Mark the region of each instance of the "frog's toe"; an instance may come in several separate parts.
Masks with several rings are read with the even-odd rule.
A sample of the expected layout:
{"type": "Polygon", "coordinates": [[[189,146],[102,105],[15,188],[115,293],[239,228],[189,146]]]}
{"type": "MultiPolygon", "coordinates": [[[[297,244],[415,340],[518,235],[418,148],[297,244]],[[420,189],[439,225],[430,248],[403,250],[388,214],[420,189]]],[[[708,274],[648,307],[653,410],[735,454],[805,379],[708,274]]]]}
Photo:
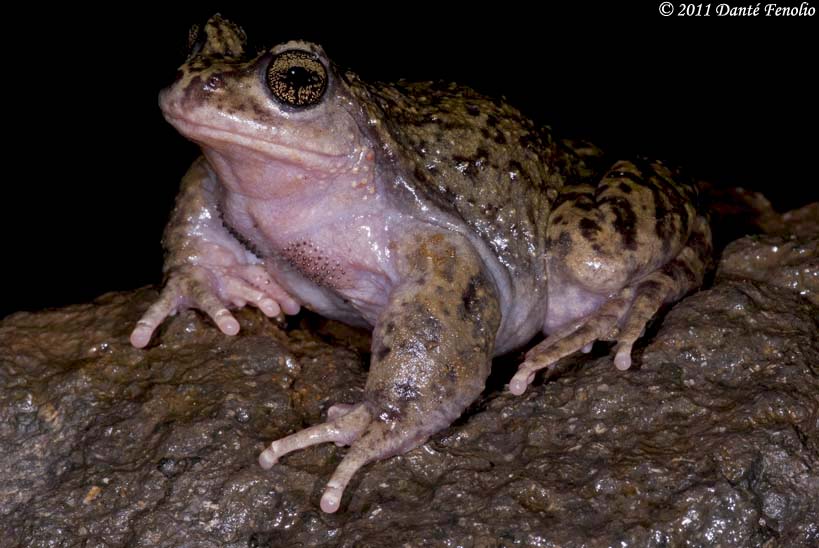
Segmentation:
{"type": "Polygon", "coordinates": [[[259,455],[259,463],[262,468],[269,469],[283,456],[291,452],[314,445],[327,442],[334,442],[340,445],[348,445],[360,437],[372,420],[370,413],[364,405],[360,404],[337,418],[331,419],[324,423],[310,427],[275,441],[259,455]]]}
{"type": "Polygon", "coordinates": [[[347,485],[358,470],[368,463],[406,452],[424,443],[429,436],[422,427],[395,428],[395,424],[378,421],[373,421],[362,436],[354,442],[328,482],[320,502],[321,509],[327,513],[332,513],[338,510],[343,493],[347,485]]]}
{"type": "Polygon", "coordinates": [[[250,285],[246,290],[253,298],[245,299],[255,304],[268,316],[275,316],[281,311],[289,315],[298,313],[300,306],[294,298],[270,276],[266,269],[258,265],[244,265],[235,269],[237,276],[250,285]],[[249,289],[259,290],[260,294],[258,295],[249,289]]]}
{"type": "Polygon", "coordinates": [[[143,348],[148,345],[154,332],[161,323],[168,317],[175,314],[178,310],[184,295],[177,283],[172,279],[170,283],[163,289],[158,299],[154,302],[151,305],[138,321],[130,335],[130,341],[133,346],[137,348],[143,348]]]}
{"type": "MultiPolygon", "coordinates": [[[[320,501],[320,508],[326,513],[335,513],[339,508],[343,493],[352,478],[359,469],[369,462],[376,459],[380,456],[367,448],[372,445],[372,427],[364,436],[353,444],[345,457],[335,470],[331,478],[326,485],[320,501]]],[[[383,430],[378,426],[383,426],[383,423],[372,423],[376,430],[383,430]]],[[[380,432],[378,437],[383,438],[384,432],[380,432]]]]}

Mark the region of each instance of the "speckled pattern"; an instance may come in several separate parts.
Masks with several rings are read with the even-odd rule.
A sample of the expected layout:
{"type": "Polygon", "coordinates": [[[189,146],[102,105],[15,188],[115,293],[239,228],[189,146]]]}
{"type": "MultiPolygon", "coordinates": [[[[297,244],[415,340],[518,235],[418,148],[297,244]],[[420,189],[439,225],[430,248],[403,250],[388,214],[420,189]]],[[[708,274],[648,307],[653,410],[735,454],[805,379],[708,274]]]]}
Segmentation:
{"type": "Polygon", "coordinates": [[[191,34],[192,49],[173,84],[161,92],[160,105],[167,120],[202,148],[203,156],[189,170],[163,241],[167,252],[165,290],[135,326],[131,339],[135,347],[147,347],[156,328],[170,315],[188,307],[204,310],[224,334],[235,335],[240,327],[229,309],[253,304],[269,316],[295,313],[301,307],[375,332],[369,380],[361,401],[339,402],[328,410],[328,421],[274,441],[258,460],[267,469],[288,453],[325,441],[350,446],[350,451],[329,479],[320,507],[328,513],[338,510],[345,487],[363,465],[411,450],[454,421],[479,396],[488,377],[491,358],[522,347],[542,333],[547,339],[529,350],[509,384],[512,394],[522,395],[541,370],[553,371],[556,362],[603,339],[617,341],[613,363],[621,371],[631,367],[633,346],[660,307],[698,288],[710,263],[711,239],[707,218],[698,210],[696,186],[678,171],[656,160],[608,158],[591,144],[560,140],[546,127],[538,127],[506,101],[492,99],[457,84],[431,82],[368,83],[335,66],[319,45],[298,41],[283,43],[251,56],[244,52],[245,35],[237,26],[216,15],[191,34]]]}
{"type": "Polygon", "coordinates": [[[566,181],[567,170],[575,159],[569,150],[556,144],[546,129],[538,129],[517,110],[505,103],[487,98],[467,88],[453,84],[434,82],[369,86],[348,75],[353,84],[352,89],[372,119],[383,121],[374,125],[379,138],[384,142],[388,156],[394,156],[400,168],[412,176],[413,188],[437,207],[466,223],[487,242],[502,262],[510,268],[526,271],[541,268],[536,258],[544,252],[545,229],[554,199],[566,181]]]}

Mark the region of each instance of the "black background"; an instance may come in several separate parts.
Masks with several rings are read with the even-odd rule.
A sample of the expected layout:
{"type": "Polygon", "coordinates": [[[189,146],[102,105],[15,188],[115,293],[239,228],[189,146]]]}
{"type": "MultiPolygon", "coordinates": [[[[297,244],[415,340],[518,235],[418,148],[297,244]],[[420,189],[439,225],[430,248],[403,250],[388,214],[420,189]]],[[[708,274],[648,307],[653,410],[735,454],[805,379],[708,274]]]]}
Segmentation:
{"type": "Polygon", "coordinates": [[[701,177],[723,184],[763,190],[781,211],[817,198],[816,18],[668,18],[658,15],[658,2],[603,7],[583,2],[539,4],[537,9],[507,2],[441,7],[448,4],[395,2],[337,4],[332,11],[317,3],[271,2],[265,9],[228,2],[186,8],[98,7],[85,11],[51,8],[4,15],[4,162],[2,202],[2,273],[0,317],[14,311],[83,302],[109,290],[125,290],[160,281],[162,256],[159,241],[180,178],[197,151],[162,120],[155,97],[184,59],[187,28],[217,11],[243,25],[254,45],[264,46],[295,37],[318,41],[338,64],[352,68],[366,79],[441,79],[462,82],[490,95],[503,95],[539,123],[549,124],[561,134],[588,139],[607,149],[625,154],[641,153],[682,164],[701,177]]]}

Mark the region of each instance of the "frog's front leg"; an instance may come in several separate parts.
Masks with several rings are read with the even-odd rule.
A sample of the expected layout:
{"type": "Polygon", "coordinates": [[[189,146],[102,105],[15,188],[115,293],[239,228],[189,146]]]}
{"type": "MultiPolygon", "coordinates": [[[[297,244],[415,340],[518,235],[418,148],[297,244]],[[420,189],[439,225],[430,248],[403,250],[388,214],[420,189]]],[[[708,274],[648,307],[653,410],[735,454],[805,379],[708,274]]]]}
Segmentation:
{"type": "Polygon", "coordinates": [[[700,285],[710,260],[711,240],[708,221],[695,210],[696,191],[659,162],[636,161],[616,163],[596,186],[578,185],[564,189],[552,214],[547,231],[547,258],[549,309],[544,330],[549,337],[529,351],[510,383],[510,391],[515,394],[523,393],[537,371],[552,366],[561,358],[582,349],[588,351],[595,340],[617,340],[615,364],[620,370],[630,368],[632,345],[642,334],[647,323],[664,303],[676,300],[700,285]]]}
{"type": "Polygon", "coordinates": [[[373,334],[371,367],[361,404],[330,407],[327,423],[311,427],[274,442],[259,457],[260,465],[267,469],[289,452],[319,443],[331,441],[351,447],[328,483],[321,500],[321,509],[331,513],[338,509],[344,489],[357,470],[367,463],[406,452],[424,443],[428,437],[451,424],[482,391],[489,371],[495,336],[500,322],[499,306],[494,286],[482,269],[475,253],[458,235],[433,234],[419,237],[398,254],[405,257],[404,281],[392,291],[387,306],[380,315],[373,334]]]}
{"type": "Polygon", "coordinates": [[[163,235],[163,247],[167,250],[164,265],[166,281],[159,298],[146,312],[138,322],[130,337],[131,343],[138,348],[146,346],[155,330],[165,318],[185,308],[198,308],[209,315],[222,332],[232,335],[238,332],[239,325],[226,306],[242,307],[250,302],[269,316],[276,316],[283,310],[291,315],[299,311],[299,304],[272,279],[260,259],[228,232],[223,223],[216,196],[220,186],[204,159],[196,160],[183,178],[175,209],[163,235]]]}

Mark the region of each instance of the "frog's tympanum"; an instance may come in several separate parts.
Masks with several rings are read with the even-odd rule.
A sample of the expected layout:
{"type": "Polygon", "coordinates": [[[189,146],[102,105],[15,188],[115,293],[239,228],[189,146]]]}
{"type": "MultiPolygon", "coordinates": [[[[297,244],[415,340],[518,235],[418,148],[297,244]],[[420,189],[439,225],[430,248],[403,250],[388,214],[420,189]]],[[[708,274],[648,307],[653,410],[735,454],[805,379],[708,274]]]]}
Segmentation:
{"type": "Polygon", "coordinates": [[[362,401],[340,403],[329,408],[327,421],[274,441],[258,458],[267,469],[289,452],[327,441],[351,446],[325,487],[320,506],[326,512],[335,512],[350,478],[366,463],[410,451],[450,424],[481,394],[494,356],[519,348],[541,332],[547,337],[528,352],[509,385],[510,393],[523,394],[538,370],[552,367],[561,357],[589,348],[596,339],[616,341],[613,362],[620,371],[630,367],[632,346],[662,304],[673,301],[700,285],[710,252],[710,232],[706,219],[696,210],[694,187],[661,163],[642,158],[609,161],[594,147],[555,139],[546,128],[537,128],[515,108],[458,85],[434,83],[370,84],[334,65],[319,46],[295,40],[252,56],[244,54],[245,36],[239,27],[215,15],[194,38],[189,56],[173,84],[159,95],[163,115],[183,135],[200,145],[203,153],[186,174],[164,239],[166,284],[160,296],[139,321],[130,338],[135,347],[145,347],[160,322],[188,306],[204,311],[226,335],[235,335],[240,326],[227,308],[251,304],[267,315],[296,314],[302,305],[324,316],[373,329],[371,363],[362,401]]]}

